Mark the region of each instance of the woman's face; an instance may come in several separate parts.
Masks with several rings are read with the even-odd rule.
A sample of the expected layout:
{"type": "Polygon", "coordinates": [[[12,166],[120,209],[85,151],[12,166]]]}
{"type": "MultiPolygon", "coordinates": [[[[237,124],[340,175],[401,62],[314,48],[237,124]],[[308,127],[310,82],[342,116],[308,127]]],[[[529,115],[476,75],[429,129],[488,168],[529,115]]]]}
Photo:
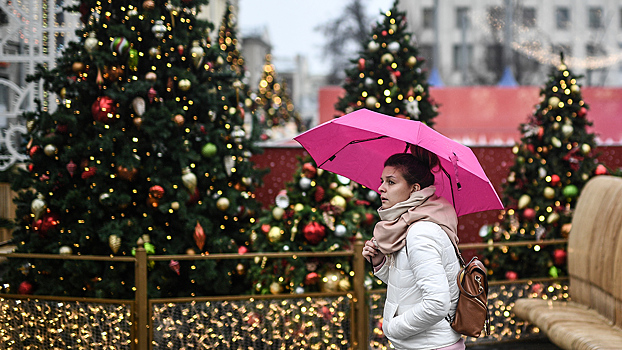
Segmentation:
{"type": "Polygon", "coordinates": [[[418,188],[419,184],[410,185],[407,183],[402,174],[398,169],[392,166],[386,166],[383,170],[381,178],[381,184],[379,188],[380,196],[382,204],[380,209],[387,209],[400,202],[402,202],[409,198],[411,193],[415,191],[418,188]]]}

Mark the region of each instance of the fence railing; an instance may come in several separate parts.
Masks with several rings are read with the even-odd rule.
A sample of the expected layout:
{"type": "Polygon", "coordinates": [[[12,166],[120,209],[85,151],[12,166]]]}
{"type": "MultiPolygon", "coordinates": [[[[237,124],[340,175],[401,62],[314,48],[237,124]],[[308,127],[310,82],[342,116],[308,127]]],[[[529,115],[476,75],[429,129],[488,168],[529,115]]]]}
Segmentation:
{"type": "MultiPolygon", "coordinates": [[[[287,298],[322,298],[345,297],[350,300],[351,308],[349,319],[348,349],[368,349],[370,338],[369,292],[366,288],[364,281],[366,274],[365,266],[366,262],[361,253],[364,245],[362,238],[356,238],[352,250],[328,252],[247,253],[242,254],[176,255],[147,255],[142,239],[138,240],[134,257],[68,255],[8,253],[1,253],[0,255],[9,258],[81,260],[135,263],[135,298],[131,300],[119,300],[28,295],[0,294],[0,298],[11,300],[36,299],[41,300],[91,302],[101,304],[115,303],[125,305],[130,309],[130,320],[131,328],[128,336],[131,348],[137,350],[150,350],[154,341],[153,309],[155,304],[208,302],[239,300],[247,300],[251,302],[255,300],[287,298]],[[352,258],[353,273],[352,289],[344,292],[331,292],[296,294],[270,295],[266,296],[250,295],[153,299],[148,299],[148,261],[180,260],[237,259],[271,258],[312,257],[317,258],[343,256],[352,258]]],[[[544,241],[459,244],[462,250],[493,248],[512,246],[553,245],[566,245],[568,240],[542,240],[544,241]]],[[[489,283],[493,285],[506,283],[502,282],[489,283]]]]}

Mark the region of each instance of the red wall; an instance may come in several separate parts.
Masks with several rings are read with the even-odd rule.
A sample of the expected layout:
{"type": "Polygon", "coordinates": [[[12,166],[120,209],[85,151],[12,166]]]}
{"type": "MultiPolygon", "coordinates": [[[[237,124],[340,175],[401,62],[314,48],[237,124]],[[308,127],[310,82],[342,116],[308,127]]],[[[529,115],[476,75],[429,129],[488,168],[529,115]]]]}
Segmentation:
{"type": "MultiPolygon", "coordinates": [[[[509,145],[520,139],[521,134],[519,128],[535,110],[535,106],[539,103],[539,87],[529,87],[505,88],[482,86],[458,87],[430,88],[430,94],[433,100],[439,104],[439,115],[434,119],[435,129],[444,135],[457,141],[470,145],[509,145]]],[[[590,107],[587,118],[593,122],[593,128],[587,131],[596,133],[602,143],[622,144],[622,88],[601,88],[587,87],[582,89],[583,100],[590,107]]],[[[341,87],[328,86],[321,89],[319,95],[319,106],[320,124],[340,114],[333,107],[339,97],[345,93],[341,87]]]]}

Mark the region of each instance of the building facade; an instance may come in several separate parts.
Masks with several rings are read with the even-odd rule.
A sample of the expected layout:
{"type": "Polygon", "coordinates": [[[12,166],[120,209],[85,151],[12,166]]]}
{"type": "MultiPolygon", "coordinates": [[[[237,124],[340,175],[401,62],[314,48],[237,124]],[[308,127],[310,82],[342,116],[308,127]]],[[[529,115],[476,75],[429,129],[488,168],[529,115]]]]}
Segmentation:
{"type": "Polygon", "coordinates": [[[419,0],[399,2],[399,9],[406,12],[410,31],[414,32],[422,54],[427,60],[426,66],[432,71],[436,71],[440,79],[432,83],[451,86],[468,85],[492,85],[502,82],[504,86],[513,84],[504,73],[511,72],[515,81],[521,85],[540,85],[551,67],[560,63],[560,52],[564,52],[565,62],[576,73],[584,76],[583,84],[591,86],[622,86],[622,0],[419,0]]]}

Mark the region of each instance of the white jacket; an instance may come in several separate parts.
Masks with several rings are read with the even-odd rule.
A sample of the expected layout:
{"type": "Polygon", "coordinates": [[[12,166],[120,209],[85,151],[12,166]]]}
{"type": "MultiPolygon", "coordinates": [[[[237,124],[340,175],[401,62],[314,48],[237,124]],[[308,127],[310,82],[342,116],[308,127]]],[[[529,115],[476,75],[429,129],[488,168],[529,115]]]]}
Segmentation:
{"type": "Polygon", "coordinates": [[[419,221],[409,226],[405,247],[395,253],[388,255],[382,267],[374,274],[388,285],[383,317],[383,331],[396,349],[412,349],[423,350],[440,348],[455,344],[462,336],[453,330],[445,317],[449,314],[454,315],[459,293],[456,277],[461,268],[453,246],[447,235],[438,224],[430,222],[419,221]]]}

